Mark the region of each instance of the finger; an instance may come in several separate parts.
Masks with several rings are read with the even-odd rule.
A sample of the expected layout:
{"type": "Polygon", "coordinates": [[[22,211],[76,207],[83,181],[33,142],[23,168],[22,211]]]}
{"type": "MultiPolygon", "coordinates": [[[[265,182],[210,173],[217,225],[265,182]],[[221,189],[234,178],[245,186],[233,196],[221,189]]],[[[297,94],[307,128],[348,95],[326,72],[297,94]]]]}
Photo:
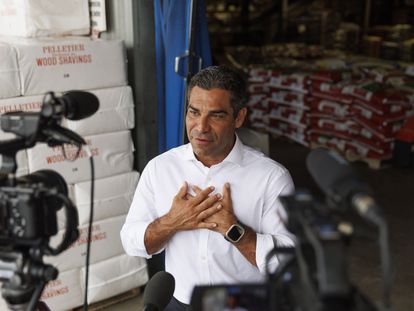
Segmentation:
{"type": "Polygon", "coordinates": [[[208,229],[212,230],[218,227],[219,226],[215,223],[204,222],[200,222],[197,227],[200,229],[208,229]]]}
{"type": "Polygon", "coordinates": [[[193,185],[195,186],[192,186],[192,190],[197,194],[201,193],[202,191],[202,189],[197,186],[193,185]]]}
{"type": "Polygon", "coordinates": [[[223,187],[223,199],[227,201],[230,200],[231,200],[231,194],[230,185],[229,183],[225,183],[223,187]]]}
{"type": "Polygon", "coordinates": [[[200,221],[202,221],[209,218],[211,216],[215,214],[220,211],[223,207],[221,204],[217,204],[212,206],[211,207],[206,209],[197,216],[197,219],[200,221]]]}
{"type": "Polygon", "coordinates": [[[191,202],[195,205],[197,205],[204,201],[208,196],[210,193],[214,191],[214,187],[212,186],[210,186],[203,190],[199,193],[193,198],[192,197],[193,202],[191,202]]]}
{"type": "Polygon", "coordinates": [[[216,194],[206,198],[205,200],[201,202],[196,206],[195,207],[196,211],[200,212],[211,207],[213,205],[218,201],[220,200],[221,196],[220,194],[216,194]]]}

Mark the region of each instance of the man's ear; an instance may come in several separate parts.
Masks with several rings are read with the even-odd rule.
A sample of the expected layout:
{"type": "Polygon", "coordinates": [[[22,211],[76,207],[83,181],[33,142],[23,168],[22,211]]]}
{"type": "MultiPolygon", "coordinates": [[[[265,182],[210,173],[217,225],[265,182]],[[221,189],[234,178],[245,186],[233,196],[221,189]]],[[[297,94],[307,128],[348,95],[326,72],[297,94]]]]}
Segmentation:
{"type": "Polygon", "coordinates": [[[239,111],[235,121],[235,128],[240,128],[243,124],[247,114],[247,108],[245,107],[239,111]]]}

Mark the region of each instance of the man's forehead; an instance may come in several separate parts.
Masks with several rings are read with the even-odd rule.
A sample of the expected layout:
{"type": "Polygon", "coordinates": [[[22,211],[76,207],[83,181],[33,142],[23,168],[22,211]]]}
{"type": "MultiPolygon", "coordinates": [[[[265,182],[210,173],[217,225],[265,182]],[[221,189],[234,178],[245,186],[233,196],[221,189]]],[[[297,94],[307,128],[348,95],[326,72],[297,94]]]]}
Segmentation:
{"type": "Polygon", "coordinates": [[[210,90],[206,90],[198,87],[194,87],[191,92],[189,97],[189,101],[188,105],[195,109],[208,108],[208,110],[212,109],[216,109],[227,110],[232,109],[230,101],[230,92],[226,90],[215,88],[210,90]]]}

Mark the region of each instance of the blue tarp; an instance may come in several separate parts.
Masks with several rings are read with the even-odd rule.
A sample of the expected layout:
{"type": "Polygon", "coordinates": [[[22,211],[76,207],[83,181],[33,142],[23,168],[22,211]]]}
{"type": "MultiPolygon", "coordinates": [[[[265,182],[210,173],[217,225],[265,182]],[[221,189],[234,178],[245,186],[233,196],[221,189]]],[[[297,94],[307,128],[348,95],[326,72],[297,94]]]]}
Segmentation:
{"type": "MultiPolygon", "coordinates": [[[[157,73],[157,79],[159,148],[160,153],[177,146],[183,144],[184,114],[184,107],[186,79],[175,72],[175,58],[185,54],[189,47],[188,39],[190,20],[190,8],[191,0],[154,0],[155,21],[157,73]]],[[[193,35],[194,45],[194,53],[202,58],[202,69],[212,64],[204,0],[198,0],[195,20],[196,24],[195,31],[193,35]]]]}

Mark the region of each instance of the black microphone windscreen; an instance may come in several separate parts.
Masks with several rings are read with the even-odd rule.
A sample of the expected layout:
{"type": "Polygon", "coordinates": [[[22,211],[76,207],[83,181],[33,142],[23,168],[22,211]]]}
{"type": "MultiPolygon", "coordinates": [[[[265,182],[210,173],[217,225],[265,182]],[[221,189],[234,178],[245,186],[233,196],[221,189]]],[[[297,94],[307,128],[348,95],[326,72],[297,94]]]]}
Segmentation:
{"type": "Polygon", "coordinates": [[[61,98],[65,105],[65,115],[67,119],[74,120],[78,120],[86,118],[94,114],[99,108],[99,101],[97,97],[93,94],[88,92],[82,91],[67,91],[61,98]]]}
{"type": "Polygon", "coordinates": [[[156,306],[159,310],[163,310],[167,306],[171,299],[173,295],[175,287],[175,281],[173,276],[169,273],[164,271],[160,271],[155,274],[149,281],[146,286],[143,299],[144,307],[150,305],[156,306]]]}
{"type": "Polygon", "coordinates": [[[337,153],[331,150],[321,148],[311,151],[306,160],[307,167],[314,180],[324,193],[334,199],[344,199],[353,193],[358,192],[363,192],[370,193],[370,188],[366,184],[362,182],[358,174],[348,163],[348,162],[337,153]]]}

